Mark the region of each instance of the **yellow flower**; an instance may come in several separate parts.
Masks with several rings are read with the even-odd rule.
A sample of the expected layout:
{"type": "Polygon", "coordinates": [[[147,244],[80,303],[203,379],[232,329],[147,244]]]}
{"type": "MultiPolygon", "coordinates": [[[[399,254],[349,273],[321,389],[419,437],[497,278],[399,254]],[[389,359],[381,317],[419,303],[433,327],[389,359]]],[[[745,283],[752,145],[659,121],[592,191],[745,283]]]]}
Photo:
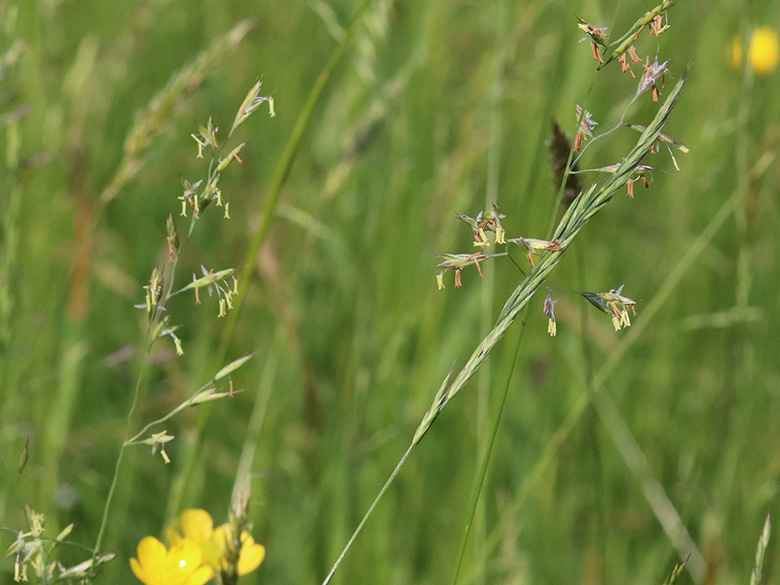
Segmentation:
{"type": "MultiPolygon", "coordinates": [[[[212,517],[205,510],[199,509],[190,509],[184,511],[181,516],[181,523],[183,538],[175,529],[169,529],[167,535],[169,542],[173,545],[183,541],[192,541],[200,547],[202,555],[202,564],[207,565],[216,571],[222,571],[227,569],[225,556],[228,543],[232,537],[232,525],[226,524],[214,529],[212,517]]],[[[239,554],[238,569],[238,575],[244,575],[256,569],[261,563],[265,555],[265,548],[261,545],[255,543],[249,532],[244,531],[241,536],[241,550],[239,554]]]]}
{"type": "Polygon", "coordinates": [[[764,26],[756,28],[751,37],[750,44],[747,57],[749,62],[758,74],[765,74],[773,72],[777,67],[780,60],[780,39],[776,30],[767,26],[764,26]]]}
{"type": "Polygon", "coordinates": [[[144,537],[138,545],[138,559],[133,558],[129,561],[135,576],[146,585],[203,585],[213,577],[213,570],[207,566],[201,566],[202,553],[200,547],[190,540],[183,539],[169,550],[158,540],[153,537],[144,537]]]}
{"type": "MultiPolygon", "coordinates": [[[[747,63],[759,74],[773,73],[780,62],[780,38],[776,30],[767,26],[757,28],[752,32],[746,57],[747,63]]],[[[735,36],[729,49],[728,56],[730,64],[736,69],[740,69],[745,59],[743,44],[739,36],[735,36]]]]}
{"type": "MultiPolygon", "coordinates": [[[[265,555],[265,547],[259,544],[256,544],[249,532],[243,531],[241,535],[241,546],[237,569],[238,575],[245,575],[255,570],[263,562],[265,555]]],[[[229,524],[223,524],[214,531],[213,541],[216,545],[217,555],[222,561],[222,569],[226,568],[225,556],[228,543],[232,538],[232,526],[229,524]]]]}
{"type": "MultiPolygon", "coordinates": [[[[200,509],[188,509],[183,512],[180,518],[182,530],[185,539],[188,539],[200,545],[211,540],[213,531],[213,521],[210,515],[207,511],[200,509]]],[[[173,544],[182,538],[174,529],[169,529],[167,534],[169,541],[173,544]]]]}
{"type": "Polygon", "coordinates": [[[172,546],[186,539],[193,542],[200,547],[202,554],[202,563],[219,571],[220,565],[216,545],[213,541],[213,520],[207,511],[200,509],[187,509],[181,515],[180,520],[183,537],[174,528],[169,528],[166,535],[172,546]]]}

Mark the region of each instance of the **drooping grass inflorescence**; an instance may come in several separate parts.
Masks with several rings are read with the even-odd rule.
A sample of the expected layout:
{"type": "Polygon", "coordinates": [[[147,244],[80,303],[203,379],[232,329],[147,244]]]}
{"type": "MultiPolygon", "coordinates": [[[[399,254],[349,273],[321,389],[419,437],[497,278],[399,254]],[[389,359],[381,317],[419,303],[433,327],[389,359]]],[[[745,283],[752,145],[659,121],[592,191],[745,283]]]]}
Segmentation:
{"type": "MultiPolygon", "coordinates": [[[[232,306],[232,299],[237,293],[234,267],[216,271],[201,268],[202,276],[193,275],[193,281],[178,290],[172,291],[179,258],[203,212],[214,202],[215,207],[224,206],[224,218],[229,219],[229,203],[224,201],[219,185],[221,175],[233,161],[241,162],[239,155],[245,144],[240,144],[225,153],[218,137],[219,129],[210,117],[208,124],[199,126],[198,133],[192,135],[197,143],[197,158],[204,158],[204,151],[210,155],[206,177],[193,183],[183,179],[183,193],[179,198],[182,203],[181,216],[189,219],[189,225],[182,234],[171,214],[166,219],[168,259],[163,266],[153,268],[149,282],[145,287],[145,303],[136,306],[146,311],[147,325],[138,375],[126,421],[125,438],[120,448],[93,555],[93,562],[98,558],[111,509],[111,504],[122,466],[125,447],[136,445],[151,445],[153,454],[159,452],[166,464],[170,461],[164,446],[175,438],[164,429],[156,432],[150,431],[185,409],[205,402],[233,396],[236,392],[229,375],[251,358],[252,354],[237,359],[220,369],[213,378],[167,414],[149,423],[139,432],[132,436],[131,431],[141,389],[146,382],[149,352],[156,342],[168,337],[173,340],[178,356],[184,353],[180,338],[175,334],[180,326],[172,324],[168,303],[171,298],[187,291],[193,290],[196,303],[200,303],[199,290],[205,288],[219,298],[219,316],[223,317],[232,306]]],[[[228,141],[233,133],[262,103],[268,103],[271,116],[275,116],[272,97],[260,96],[262,81],[257,81],[250,90],[239,108],[227,137],[228,141]]],[[[159,549],[155,544],[148,546],[159,549]]]]}

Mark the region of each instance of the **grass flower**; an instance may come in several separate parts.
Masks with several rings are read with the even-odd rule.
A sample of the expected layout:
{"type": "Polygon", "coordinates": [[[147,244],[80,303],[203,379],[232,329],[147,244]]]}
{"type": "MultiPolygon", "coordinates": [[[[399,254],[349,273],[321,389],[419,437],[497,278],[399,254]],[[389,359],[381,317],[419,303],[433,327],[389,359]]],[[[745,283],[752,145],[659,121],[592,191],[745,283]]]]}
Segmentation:
{"type": "Polygon", "coordinates": [[[200,288],[207,288],[210,297],[216,292],[219,302],[219,313],[218,317],[224,317],[227,313],[227,311],[233,308],[233,298],[238,295],[238,282],[235,276],[237,269],[230,268],[214,272],[214,270],[207,270],[201,265],[202,277],[199,278],[193,273],[193,281],[186,286],[169,295],[172,296],[177,295],[187,290],[194,289],[196,305],[201,303],[199,292],[200,288]],[[227,281],[232,277],[232,285],[227,281]]]}
{"type": "Polygon", "coordinates": [[[618,60],[621,65],[621,73],[625,73],[627,72],[631,74],[632,78],[637,78],[627,61],[627,56],[625,53],[620,56],[618,60]]]}
{"type": "Polygon", "coordinates": [[[607,47],[606,39],[610,37],[606,32],[607,29],[603,27],[596,27],[588,23],[584,20],[578,17],[578,28],[587,34],[589,37],[584,37],[581,41],[590,38],[592,51],[594,59],[604,65],[604,61],[601,56],[600,47],[607,47]]]}
{"type": "Polygon", "coordinates": [[[669,60],[659,64],[657,55],[651,65],[649,62],[649,57],[647,57],[645,65],[643,65],[644,71],[637,90],[637,96],[652,88],[653,102],[657,102],[660,95],[660,91],[657,86],[660,81],[663,88],[666,73],[668,69],[669,60]]]}
{"type": "Polygon", "coordinates": [[[637,302],[622,295],[623,284],[617,289],[613,289],[605,293],[600,293],[584,292],[580,293],[584,298],[601,311],[611,316],[613,325],[616,331],[631,325],[630,319],[628,313],[628,307],[630,307],[634,316],[636,316],[635,306],[637,302]]]}
{"type": "Polygon", "coordinates": [[[554,312],[554,305],[561,299],[553,299],[551,293],[549,290],[544,304],[544,313],[548,318],[548,333],[552,336],[556,336],[557,330],[556,320],[554,312]]]}
{"type": "MultiPolygon", "coordinates": [[[[684,153],[688,153],[689,149],[683,144],[671,137],[663,133],[658,133],[658,142],[663,142],[668,150],[675,168],[679,171],[679,167],[675,157],[671,149],[672,146],[684,153]]],[[[638,124],[626,124],[626,126],[641,133],[647,130],[645,126],[638,124]]],[[[651,153],[657,151],[656,145],[655,143],[651,149],[651,153]]]]}
{"type": "Polygon", "coordinates": [[[599,123],[594,121],[589,111],[585,110],[578,105],[577,104],[575,109],[577,118],[580,119],[580,125],[575,140],[574,152],[581,152],[585,138],[592,138],[594,128],[599,123]]]}
{"type": "MultiPolygon", "coordinates": [[[[627,193],[632,199],[634,196],[634,182],[637,180],[641,180],[645,188],[649,188],[650,184],[648,179],[649,173],[657,169],[647,165],[637,165],[633,173],[629,177],[626,182],[627,189],[627,193]]],[[[610,165],[596,169],[602,172],[613,173],[617,172],[620,167],[619,163],[610,165]]]]}
{"type": "Polygon", "coordinates": [[[668,19],[668,13],[658,14],[654,17],[652,22],[650,26],[650,34],[654,36],[658,36],[662,33],[669,28],[668,19]],[[666,20],[666,23],[663,21],[666,20]]]}
{"type": "Polygon", "coordinates": [[[166,430],[161,432],[152,434],[149,438],[140,443],[152,446],[152,452],[154,456],[159,448],[163,460],[167,464],[171,462],[165,450],[165,443],[172,441],[175,437],[167,434],[166,430]]]}
{"type": "Polygon", "coordinates": [[[536,266],[532,255],[539,255],[544,251],[559,251],[562,249],[556,240],[551,241],[539,239],[518,237],[506,241],[509,243],[513,243],[526,249],[527,253],[526,257],[528,258],[532,268],[536,266]]]}
{"type": "Polygon", "coordinates": [[[476,266],[481,278],[483,276],[479,262],[494,256],[496,256],[476,253],[474,254],[438,254],[436,255],[446,260],[436,266],[440,267],[445,269],[437,275],[437,283],[440,290],[444,288],[443,281],[443,276],[447,269],[455,269],[455,288],[462,286],[461,273],[464,268],[472,264],[476,266]]]}
{"type": "Polygon", "coordinates": [[[138,579],[146,585],[203,585],[213,577],[213,571],[211,567],[203,565],[201,548],[194,542],[188,539],[183,539],[168,550],[162,542],[150,536],[142,539],[137,547],[138,557],[130,560],[131,568],[138,579]]]}
{"type": "Polygon", "coordinates": [[[143,287],[146,292],[145,297],[145,307],[148,315],[150,319],[156,310],[158,302],[162,293],[162,287],[163,279],[161,274],[157,267],[152,270],[152,274],[148,284],[143,287]]]}
{"type": "Polygon", "coordinates": [[[482,211],[477,215],[476,219],[464,214],[457,214],[457,217],[469,225],[472,229],[475,237],[474,246],[484,248],[490,246],[490,241],[485,232],[496,232],[495,240],[496,244],[505,244],[505,231],[499,220],[507,216],[498,213],[499,208],[497,204],[493,203],[492,210],[482,211]]]}
{"type": "Polygon", "coordinates": [[[267,102],[269,106],[269,115],[275,118],[274,103],[273,97],[259,95],[262,85],[262,81],[257,81],[255,85],[251,88],[240,107],[235,118],[231,129],[230,134],[248,118],[262,103],[267,102]]]}

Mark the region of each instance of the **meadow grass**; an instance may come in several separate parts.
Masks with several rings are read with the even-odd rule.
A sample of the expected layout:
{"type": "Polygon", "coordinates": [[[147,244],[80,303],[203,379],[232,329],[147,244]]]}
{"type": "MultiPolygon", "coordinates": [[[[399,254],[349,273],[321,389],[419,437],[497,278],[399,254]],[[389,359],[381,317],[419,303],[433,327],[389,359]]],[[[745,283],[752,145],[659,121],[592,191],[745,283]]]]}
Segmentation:
{"type": "MultiPolygon", "coordinates": [[[[26,117],[6,116],[0,129],[3,195],[0,291],[0,525],[10,529],[25,528],[24,504],[46,514],[47,535],[76,523],[68,539],[87,547],[61,546],[60,557],[68,565],[88,559],[100,525],[139,364],[134,352],[144,332],[143,290],[153,266],[166,259],[165,217],[179,211],[180,176],[194,181],[203,171],[190,135],[210,117],[227,130],[247,90],[259,77],[276,102],[276,119],[257,114],[236,133],[247,149],[222,180],[233,219],[206,213],[179,261],[183,281],[201,269],[240,266],[246,276],[234,322],[216,318],[216,300],[180,295],[170,301],[185,353],[176,359],[172,345],[156,345],[134,432],[184,402],[226,363],[256,350],[258,355],[231,376],[240,394],[167,420],[169,466],[143,446],[128,449],[101,550],[120,553],[97,582],[133,582],[128,563],[143,535],[160,535],[182,508],[199,506],[224,519],[240,478],[251,476],[253,536],[268,548],[265,563],[241,583],[320,583],[408,445],[448,371],[459,372],[502,314],[500,308],[525,277],[507,261],[463,274],[463,288],[436,291],[436,253],[469,249],[471,236],[454,213],[475,214],[497,200],[509,233],[544,238],[558,206],[546,142],[552,117],[573,138],[580,103],[607,129],[618,121],[637,86],[613,64],[598,73],[574,15],[619,33],[653,3],[369,2],[346,43],[358,3],[150,2],[143,5],[42,0],[2,6],[3,53],[24,39],[17,63],[4,63],[2,115],[28,104],[26,117]],[[164,89],[203,54],[214,55],[159,119],[153,118],[142,149],[128,155],[127,138],[164,89]],[[227,47],[225,38],[248,18],[250,25],[227,47]]],[[[757,535],[767,514],[777,512],[778,300],[779,75],[732,69],[727,57],[734,35],[746,39],[754,25],[780,23],[778,7],[768,2],[677,4],[670,12],[671,28],[658,39],[659,55],[671,61],[663,102],[689,62],[694,64],[666,132],[688,145],[676,173],[663,151],[649,191],[638,185],[634,201],[620,193],[577,237],[546,283],[579,291],[625,287],[640,313],[628,330],[614,332],[609,321],[584,302],[568,296],[556,305],[558,336],[549,338],[539,294],[411,454],[335,575],[333,583],[450,583],[460,561],[460,583],[663,582],[677,562],[700,553],[701,573],[681,573],[676,582],[728,583],[750,579],[757,535]]],[[[639,138],[627,129],[593,145],[578,164],[585,169],[618,162],[639,138]]],[[[647,125],[656,109],[647,95],[631,108],[630,120],[647,125]]],[[[764,581],[770,582],[777,555],[770,540],[761,553],[764,581]]],[[[3,582],[13,576],[13,557],[2,564],[3,582]]]]}

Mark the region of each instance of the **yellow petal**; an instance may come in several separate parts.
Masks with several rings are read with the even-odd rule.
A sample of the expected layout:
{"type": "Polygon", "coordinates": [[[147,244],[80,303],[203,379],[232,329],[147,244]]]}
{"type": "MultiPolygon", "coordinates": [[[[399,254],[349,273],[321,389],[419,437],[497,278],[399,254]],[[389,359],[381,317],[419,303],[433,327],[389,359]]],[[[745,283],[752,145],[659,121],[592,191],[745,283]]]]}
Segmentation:
{"type": "Polygon", "coordinates": [[[167,563],[169,567],[175,567],[180,571],[186,573],[192,573],[200,566],[202,555],[200,547],[194,542],[184,538],[179,545],[171,548],[168,554],[167,563]]]}
{"type": "Polygon", "coordinates": [[[130,561],[131,567],[137,578],[147,585],[158,585],[161,575],[164,571],[167,559],[167,551],[164,545],[160,541],[153,537],[145,537],[140,542],[138,546],[138,559],[132,558],[130,561]]]}
{"type": "Polygon", "coordinates": [[[210,542],[201,544],[202,558],[202,564],[207,565],[217,570],[222,569],[222,558],[225,546],[225,538],[223,525],[213,530],[210,542]]]}
{"type": "Polygon", "coordinates": [[[205,585],[213,576],[213,571],[210,567],[202,566],[195,571],[192,575],[190,575],[184,583],[184,585],[205,585]]]}
{"type": "Polygon", "coordinates": [[[130,564],[134,574],[141,582],[147,585],[154,585],[140,564],[135,558],[130,558],[130,564]]]}
{"type": "Polygon", "coordinates": [[[219,557],[223,557],[228,543],[232,537],[232,526],[228,523],[221,525],[214,531],[212,539],[215,545],[215,552],[219,557]]]}
{"type": "Polygon", "coordinates": [[[165,546],[156,538],[149,536],[142,539],[138,546],[138,561],[147,574],[152,574],[164,566],[166,562],[167,552],[165,546]]]}
{"type": "Polygon", "coordinates": [[[172,528],[169,528],[166,532],[166,536],[170,546],[176,546],[182,541],[182,537],[179,532],[172,528]]]}
{"type": "Polygon", "coordinates": [[[188,509],[183,512],[181,516],[181,520],[184,537],[200,544],[207,542],[211,539],[213,527],[213,521],[210,515],[205,510],[199,509],[188,509]]]}
{"type": "Polygon", "coordinates": [[[238,574],[243,575],[247,574],[255,570],[263,562],[265,555],[265,547],[259,544],[255,544],[251,536],[250,536],[243,542],[238,563],[238,574]]]}

